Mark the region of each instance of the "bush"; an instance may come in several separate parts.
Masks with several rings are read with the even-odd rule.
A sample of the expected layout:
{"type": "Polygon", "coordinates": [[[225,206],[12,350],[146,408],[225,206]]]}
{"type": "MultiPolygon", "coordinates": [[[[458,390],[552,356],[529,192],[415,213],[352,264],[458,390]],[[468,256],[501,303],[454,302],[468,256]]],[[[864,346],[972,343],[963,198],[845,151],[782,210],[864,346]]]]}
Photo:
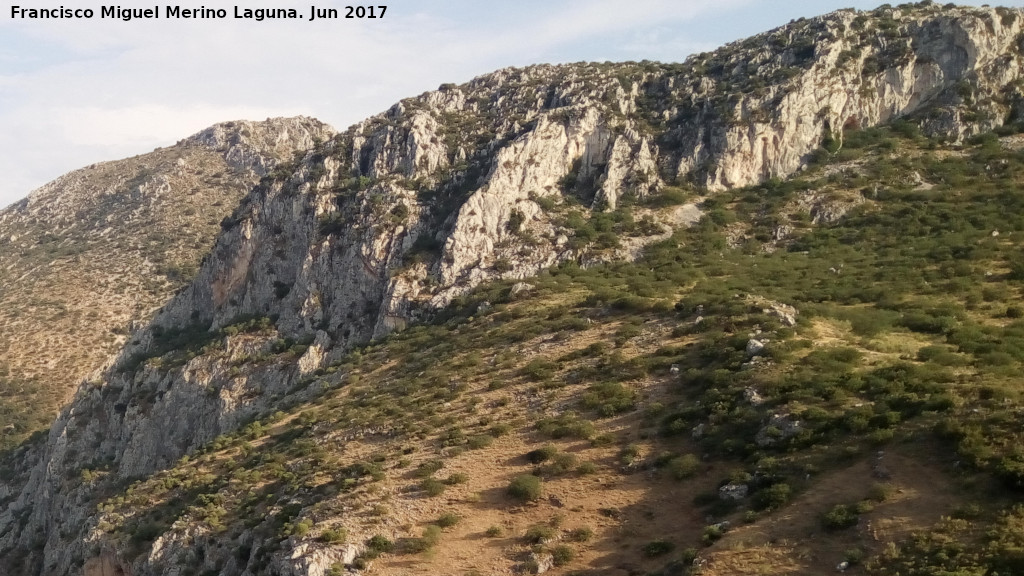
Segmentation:
{"type": "Polygon", "coordinates": [[[462,518],[455,513],[447,512],[442,514],[435,523],[438,526],[442,528],[448,528],[456,525],[462,518]]]}
{"type": "Polygon", "coordinates": [[[543,474],[555,476],[566,474],[574,470],[578,463],[578,459],[574,455],[566,453],[559,453],[546,465],[542,467],[543,474]]]}
{"type": "Polygon", "coordinates": [[[563,566],[571,562],[575,557],[575,552],[569,545],[559,545],[554,547],[551,551],[555,567],[556,566],[563,566]]]}
{"type": "Polygon", "coordinates": [[[721,526],[716,524],[716,525],[707,526],[703,532],[702,537],[702,542],[705,546],[709,546],[718,540],[724,535],[724,531],[721,526]]]}
{"type": "Polygon", "coordinates": [[[492,538],[501,536],[503,532],[502,528],[496,525],[492,525],[485,531],[485,535],[492,538]]]}
{"type": "Polygon", "coordinates": [[[428,496],[433,497],[441,495],[446,490],[446,484],[443,482],[434,478],[427,478],[420,482],[420,487],[428,496]]]}
{"type": "Polygon", "coordinates": [[[838,530],[853,527],[859,522],[859,515],[856,505],[835,505],[822,519],[822,523],[823,527],[829,530],[838,530]]]}
{"type": "Polygon", "coordinates": [[[673,543],[663,540],[657,540],[646,544],[641,548],[644,554],[649,557],[655,557],[664,555],[670,553],[675,549],[675,545],[673,543]]]}
{"type": "Polygon", "coordinates": [[[390,552],[394,550],[394,542],[382,535],[376,535],[367,540],[366,544],[368,551],[370,551],[377,554],[390,552]]]}
{"type": "Polygon", "coordinates": [[[468,444],[467,444],[470,449],[481,449],[491,445],[493,442],[493,436],[489,435],[485,435],[475,435],[469,438],[468,444]]]}
{"type": "Polygon", "coordinates": [[[588,392],[583,395],[582,402],[587,409],[595,410],[601,417],[608,417],[634,410],[636,403],[636,394],[618,382],[603,382],[591,386],[588,392]]]}
{"type": "Polygon", "coordinates": [[[497,438],[508,434],[512,430],[512,426],[508,424],[504,423],[499,423],[491,426],[488,432],[491,436],[497,438]]]}
{"type": "Polygon", "coordinates": [[[432,548],[440,542],[442,536],[442,532],[440,527],[436,525],[428,525],[423,532],[422,541],[427,549],[432,548]]]}
{"type": "Polygon", "coordinates": [[[580,542],[582,543],[590,541],[594,536],[593,530],[588,527],[582,527],[569,531],[567,536],[568,540],[575,542],[580,542]]]}
{"type": "Polygon", "coordinates": [[[789,485],[784,483],[777,483],[757,492],[754,499],[755,506],[759,509],[775,509],[780,507],[788,501],[791,495],[791,489],[789,485]]]}
{"type": "Polygon", "coordinates": [[[339,544],[344,542],[347,537],[347,531],[343,528],[337,528],[335,529],[330,529],[323,531],[320,537],[320,541],[329,544],[339,544]]]}
{"type": "Polygon", "coordinates": [[[570,413],[566,413],[554,418],[548,418],[540,420],[536,425],[538,430],[549,437],[557,439],[569,437],[587,440],[591,438],[595,435],[595,428],[592,422],[580,419],[576,414],[570,413]]]}
{"type": "Polygon", "coordinates": [[[542,482],[540,478],[531,474],[524,474],[515,477],[510,483],[507,489],[508,494],[515,499],[522,501],[535,501],[539,499],[542,493],[542,482]]]}
{"type": "Polygon", "coordinates": [[[528,528],[524,536],[524,540],[530,544],[543,544],[553,539],[556,533],[555,529],[550,526],[543,524],[537,524],[528,528]]]}
{"type": "Polygon", "coordinates": [[[668,471],[674,479],[679,480],[687,479],[693,477],[699,469],[700,463],[699,459],[694,454],[685,454],[680,456],[675,457],[668,461],[667,466],[668,471]]]}
{"type": "Polygon", "coordinates": [[[551,444],[548,444],[540,448],[528,452],[526,456],[529,462],[534,464],[538,464],[549,460],[558,454],[558,448],[551,444]]]}
{"type": "Polygon", "coordinates": [[[427,478],[436,472],[442,469],[444,465],[443,461],[435,459],[436,460],[430,460],[422,463],[415,469],[415,475],[420,478],[427,478]]]}
{"type": "Polygon", "coordinates": [[[445,484],[450,485],[464,484],[464,483],[468,482],[469,478],[467,474],[463,473],[453,473],[447,477],[444,481],[445,484]]]}

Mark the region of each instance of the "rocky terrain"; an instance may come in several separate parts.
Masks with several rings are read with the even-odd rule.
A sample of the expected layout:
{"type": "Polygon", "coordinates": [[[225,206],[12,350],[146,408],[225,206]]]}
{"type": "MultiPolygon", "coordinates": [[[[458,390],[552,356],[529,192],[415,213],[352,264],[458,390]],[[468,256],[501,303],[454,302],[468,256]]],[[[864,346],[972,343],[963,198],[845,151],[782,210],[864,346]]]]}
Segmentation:
{"type": "Polygon", "coordinates": [[[146,324],[156,309],[191,280],[220,229],[220,221],[231,212],[248,190],[279,163],[291,161],[295,154],[331,137],[334,131],[316,120],[300,118],[249,122],[229,122],[209,128],[170,147],[125,160],[96,164],[66,175],[30,194],[26,199],[0,212],[0,375],[0,426],[6,431],[5,446],[46,425],[84,379],[103,368],[109,357],[125,344],[128,333],[146,324]]]}
{"type": "MultiPolygon", "coordinates": [[[[972,185],[1011,205],[1018,158],[992,131],[1013,132],[1019,124],[1023,13],[1005,8],[960,8],[924,3],[805,19],[677,64],[584,64],[503,70],[404,101],[338,135],[310,120],[218,127],[150,156],[74,172],[0,215],[0,263],[20,286],[57,286],[92,278],[69,263],[89,262],[105,311],[92,318],[80,307],[3,292],[8,325],[55,310],[79,310],[102,331],[80,324],[66,336],[99,346],[66,351],[83,371],[119,344],[115,359],[81,385],[41,442],[11,454],[0,490],[0,557],[12,573],[49,575],[266,574],[323,576],[351,569],[391,574],[434,569],[431,558],[401,561],[402,555],[437,554],[465,571],[616,569],[624,573],[744,573],[759,556],[782,573],[819,573],[840,563],[884,574],[885,565],[862,562],[869,553],[898,562],[947,507],[953,480],[925,491],[915,482],[934,473],[912,449],[866,462],[861,451],[920,434],[950,410],[1004,395],[970,354],[1007,368],[1018,361],[1015,350],[996,349],[996,330],[1015,330],[1005,305],[1013,286],[968,295],[980,273],[956,255],[985,250],[985,278],[1014,280],[1012,211],[973,216],[969,226],[953,212],[921,215],[912,195],[939,189],[952,204],[972,185]],[[816,518],[785,524],[800,499],[824,516],[825,531],[834,535],[886,500],[913,521],[830,537],[828,555],[809,559],[798,542],[821,529],[816,518]],[[957,224],[963,243],[907,267],[889,216],[918,217],[921,238],[957,224]],[[463,517],[456,541],[516,532],[480,565],[437,543],[463,517]],[[879,481],[876,490],[833,503],[843,464],[879,481]],[[223,195],[224,217],[212,249],[203,250],[212,225],[210,194],[223,195]],[[107,250],[118,243],[132,275],[79,249],[107,250]],[[986,348],[967,348],[954,329],[971,321],[972,334],[993,334],[986,348]],[[885,295],[865,292],[877,281],[918,308],[909,316],[885,295]],[[755,526],[729,546],[713,547],[739,520],[755,526]],[[892,495],[901,481],[921,492],[917,504],[892,495]],[[217,170],[235,192],[217,192],[203,183],[217,170]],[[148,296],[124,308],[124,286],[140,286],[148,296]],[[907,464],[891,486],[884,481],[889,459],[907,464]],[[109,329],[150,317],[150,321],[118,339],[109,329]],[[874,333],[854,316],[870,302],[874,333]],[[147,230],[145,235],[124,234],[114,220],[147,230]],[[683,545],[712,547],[708,554],[680,553],[683,545]],[[188,207],[181,190],[208,195],[188,207]],[[67,234],[43,237],[63,217],[67,234]],[[921,265],[918,283],[896,275],[921,265]],[[964,281],[934,294],[931,287],[958,277],[964,281]],[[540,480],[554,492],[539,505],[540,480]],[[952,381],[973,392],[945,392],[952,381]],[[943,172],[938,155],[961,172],[943,172]],[[103,187],[85,188],[94,171],[103,187]],[[897,144],[916,152],[895,158],[897,144]],[[461,512],[442,521],[445,505],[461,512]],[[689,505],[694,491],[712,494],[689,505]]],[[[997,422],[977,430],[945,430],[944,441],[973,438],[991,450],[973,463],[976,483],[1019,478],[997,422]]],[[[49,360],[21,351],[8,371],[44,378],[49,360]]]]}

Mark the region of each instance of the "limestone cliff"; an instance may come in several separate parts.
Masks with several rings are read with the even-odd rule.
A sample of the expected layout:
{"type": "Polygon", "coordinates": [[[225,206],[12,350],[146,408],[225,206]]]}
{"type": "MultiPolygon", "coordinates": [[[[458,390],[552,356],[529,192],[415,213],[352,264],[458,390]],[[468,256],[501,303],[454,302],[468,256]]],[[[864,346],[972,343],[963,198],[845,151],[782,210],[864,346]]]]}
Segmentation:
{"type": "Polygon", "coordinates": [[[221,123],[171,146],[125,160],[100,163],[70,173],[44,186],[0,213],[0,391],[6,409],[0,415],[4,444],[49,424],[61,405],[69,400],[76,386],[124,345],[128,331],[146,323],[157,308],[194,276],[200,260],[212,245],[221,221],[257,181],[281,161],[290,161],[296,153],[332,136],[334,131],[318,121],[306,118],[221,123]]]}
{"type": "MultiPolygon", "coordinates": [[[[843,131],[908,117],[930,133],[958,140],[1016,118],[1019,112],[1022,14],[1018,10],[943,8],[925,3],[909,10],[843,11],[795,23],[678,64],[586,64],[508,69],[404,101],[315,147],[295,162],[277,166],[222,222],[223,231],[192,282],[157,312],[151,324],[133,334],[103,377],[84,385],[53,426],[40,460],[26,480],[10,487],[0,519],[0,552],[26,574],[73,575],[89,563],[138,575],[178,574],[176,566],[199,563],[231,575],[263,574],[271,564],[279,574],[319,574],[291,544],[281,544],[268,565],[220,550],[216,534],[196,531],[182,520],[142,552],[106,537],[95,508],[101,495],[166,467],[256,415],[270,411],[288,393],[302,398],[304,377],[328,366],[346,351],[438,311],[472,287],[492,278],[526,278],[560,262],[624,258],[674,226],[692,221],[696,208],[660,210],[659,198],[747,185],[798,171],[816,154],[841,146],[843,131]],[[78,471],[97,468],[109,472],[97,481],[81,481],[78,471]],[[275,356],[282,345],[295,351],[291,360],[275,356]],[[632,236],[630,248],[615,233],[632,236]]],[[[227,156],[247,163],[247,153],[227,156]]]]}

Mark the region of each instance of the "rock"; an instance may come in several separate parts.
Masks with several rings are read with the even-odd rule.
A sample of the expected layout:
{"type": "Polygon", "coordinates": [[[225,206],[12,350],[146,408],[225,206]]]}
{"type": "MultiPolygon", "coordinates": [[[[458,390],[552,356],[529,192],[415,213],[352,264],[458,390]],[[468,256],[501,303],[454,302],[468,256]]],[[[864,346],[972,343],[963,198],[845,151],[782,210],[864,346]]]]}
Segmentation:
{"type": "Polygon", "coordinates": [[[535,552],[530,554],[530,562],[531,572],[534,574],[542,574],[547,572],[554,568],[554,556],[549,553],[537,553],[535,552]]]}
{"type": "Polygon", "coordinates": [[[510,297],[515,298],[520,295],[531,291],[535,288],[534,285],[524,282],[520,282],[513,285],[510,290],[509,295],[510,297]]]}
{"type": "Polygon", "coordinates": [[[758,406],[764,403],[765,399],[757,392],[757,390],[751,387],[747,387],[744,391],[744,398],[746,402],[753,406],[758,406]]]}
{"type": "Polygon", "coordinates": [[[680,368],[679,364],[672,364],[670,368],[670,374],[674,376],[679,374],[680,372],[680,368]]]}
{"type": "Polygon", "coordinates": [[[772,365],[771,361],[766,358],[762,356],[755,356],[748,361],[741,364],[741,370],[749,370],[772,365]]]}
{"type": "Polygon", "coordinates": [[[721,500],[730,501],[739,501],[744,499],[748,496],[749,487],[745,484],[730,483],[720,487],[718,491],[719,497],[721,500]]]}
{"type": "Polygon", "coordinates": [[[847,561],[842,561],[837,565],[836,570],[840,572],[844,572],[850,567],[850,563],[847,561]]]}
{"type": "Polygon", "coordinates": [[[793,419],[792,415],[788,414],[772,414],[768,422],[755,436],[755,443],[759,446],[763,447],[772,445],[778,442],[789,438],[797,434],[803,429],[799,420],[793,419]]]}
{"type": "Polygon", "coordinates": [[[762,353],[765,347],[764,343],[756,339],[751,338],[747,343],[745,349],[747,357],[751,358],[758,355],[762,353]]]}
{"type": "Polygon", "coordinates": [[[797,322],[798,311],[792,306],[785,304],[759,296],[750,296],[746,299],[752,305],[761,307],[762,313],[774,316],[780,319],[783,324],[790,327],[795,326],[797,322]]]}
{"type": "Polygon", "coordinates": [[[691,437],[695,439],[699,439],[703,437],[705,433],[706,429],[706,425],[703,423],[696,425],[692,430],[691,437]]]}

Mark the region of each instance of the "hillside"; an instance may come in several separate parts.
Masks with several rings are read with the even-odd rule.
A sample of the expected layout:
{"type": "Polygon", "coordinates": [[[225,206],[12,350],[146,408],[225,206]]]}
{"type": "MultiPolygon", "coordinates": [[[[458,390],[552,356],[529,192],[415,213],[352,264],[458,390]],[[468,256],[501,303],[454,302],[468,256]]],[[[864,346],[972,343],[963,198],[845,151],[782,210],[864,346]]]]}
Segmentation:
{"type": "Polygon", "coordinates": [[[1019,386],[1021,183],[1020,63],[1023,16],[1017,9],[941,7],[925,2],[803,20],[678,64],[582,64],[505,70],[410,99],[319,144],[262,179],[221,223],[222,231],[190,281],[132,335],[102,375],[83,384],[42,441],[7,457],[1,489],[0,559],[18,574],[312,575],[437,573],[814,574],[835,570],[882,575],[1013,573],[1020,570],[1019,386]]]}
{"type": "Polygon", "coordinates": [[[176,290],[189,283],[220,229],[219,225],[254,184],[280,162],[292,160],[294,154],[332,136],[332,129],[312,119],[281,119],[262,122],[230,122],[211,127],[172,146],[129,159],[96,164],[68,174],[40,188],[24,200],[0,212],[0,368],[0,427],[6,431],[0,443],[4,448],[47,425],[81,382],[97,370],[126,342],[127,334],[145,323],[176,290]]]}

